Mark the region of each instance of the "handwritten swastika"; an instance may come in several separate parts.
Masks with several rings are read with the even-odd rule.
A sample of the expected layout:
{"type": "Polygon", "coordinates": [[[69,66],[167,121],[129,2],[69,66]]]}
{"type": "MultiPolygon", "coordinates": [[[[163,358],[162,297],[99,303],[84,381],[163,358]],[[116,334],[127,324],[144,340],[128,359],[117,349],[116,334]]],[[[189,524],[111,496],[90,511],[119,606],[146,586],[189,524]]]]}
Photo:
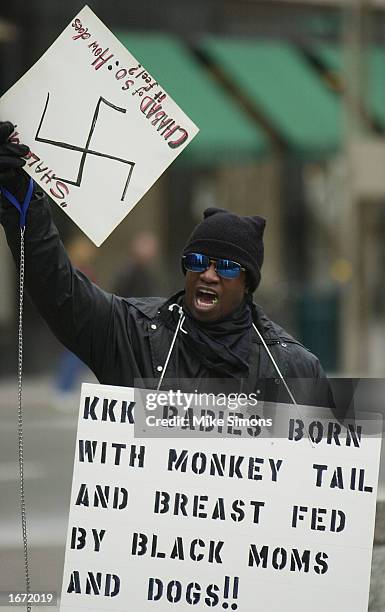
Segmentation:
{"type": "Polygon", "coordinates": [[[74,186],[80,187],[83,176],[85,163],[88,155],[92,155],[116,161],[128,165],[129,169],[120,200],[123,201],[125,197],[131,178],[135,164],[135,162],[94,150],[90,148],[92,137],[98,121],[100,108],[102,103],[118,112],[126,113],[126,109],[115,105],[104,98],[100,97],[96,105],[86,143],[84,147],[80,147],[69,143],[57,141],[52,139],[42,138],[40,134],[49,103],[50,95],[48,92],[44,108],[35,137],[36,141],[52,145],[58,147],[82,153],[77,175],[75,180],[56,176],[57,179],[74,186]]]}

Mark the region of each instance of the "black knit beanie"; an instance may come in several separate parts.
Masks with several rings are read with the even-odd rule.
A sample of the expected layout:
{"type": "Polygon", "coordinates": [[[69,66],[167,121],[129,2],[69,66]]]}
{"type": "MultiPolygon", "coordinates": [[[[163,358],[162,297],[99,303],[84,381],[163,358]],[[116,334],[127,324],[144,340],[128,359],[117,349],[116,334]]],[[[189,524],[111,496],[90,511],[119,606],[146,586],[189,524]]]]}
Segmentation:
{"type": "Polygon", "coordinates": [[[261,277],[261,271],[264,255],[263,234],[266,222],[261,216],[240,216],[221,208],[210,207],[203,212],[204,219],[193,231],[183,250],[183,255],[193,252],[202,254],[216,258],[225,258],[235,261],[246,269],[249,291],[253,291],[258,287],[261,277]]]}

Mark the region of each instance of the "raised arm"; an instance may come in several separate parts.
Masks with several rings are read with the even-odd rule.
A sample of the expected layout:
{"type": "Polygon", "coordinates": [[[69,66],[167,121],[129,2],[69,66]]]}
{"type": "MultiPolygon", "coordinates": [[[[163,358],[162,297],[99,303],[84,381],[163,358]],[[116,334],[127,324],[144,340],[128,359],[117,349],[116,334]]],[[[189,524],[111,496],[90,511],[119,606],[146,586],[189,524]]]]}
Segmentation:
{"type": "MultiPolygon", "coordinates": [[[[100,289],[72,266],[53,222],[48,197],[35,186],[33,197],[27,214],[25,234],[25,279],[27,291],[40,313],[58,339],[88,365],[94,372],[98,378],[103,370],[103,357],[108,336],[114,297],[100,289]]],[[[26,155],[28,148],[21,145],[11,145],[7,142],[13,126],[8,123],[0,123],[0,185],[15,195],[18,200],[22,202],[29,178],[21,168],[24,164],[21,156],[26,155]]],[[[19,213],[2,193],[0,205],[0,219],[5,231],[8,244],[17,266],[20,258],[20,240],[19,213]]]]}

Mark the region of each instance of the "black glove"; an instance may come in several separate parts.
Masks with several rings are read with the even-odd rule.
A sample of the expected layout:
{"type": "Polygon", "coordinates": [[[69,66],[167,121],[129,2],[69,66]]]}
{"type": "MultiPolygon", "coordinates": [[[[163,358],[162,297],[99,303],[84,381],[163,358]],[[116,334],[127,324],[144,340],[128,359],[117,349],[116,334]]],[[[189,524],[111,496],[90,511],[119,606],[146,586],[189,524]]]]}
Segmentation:
{"type": "Polygon", "coordinates": [[[14,125],[8,121],[6,122],[0,122],[0,185],[10,191],[19,200],[23,198],[25,194],[29,180],[28,176],[22,169],[26,162],[22,157],[29,153],[29,147],[25,145],[9,142],[9,138],[14,130],[14,125]]]}

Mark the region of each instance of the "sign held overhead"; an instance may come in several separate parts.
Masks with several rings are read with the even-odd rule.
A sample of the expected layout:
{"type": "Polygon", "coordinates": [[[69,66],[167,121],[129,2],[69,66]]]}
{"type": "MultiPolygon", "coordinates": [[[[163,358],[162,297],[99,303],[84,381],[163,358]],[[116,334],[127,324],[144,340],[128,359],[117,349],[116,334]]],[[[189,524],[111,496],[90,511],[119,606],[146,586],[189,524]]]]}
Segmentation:
{"type": "Polygon", "coordinates": [[[157,80],[129,52],[86,5],[40,59],[0,100],[1,117],[17,125],[12,141],[27,143],[31,150],[25,168],[27,172],[69,216],[97,246],[101,245],[113,230],[127,215],[165,170],[192,140],[199,130],[172,99],[157,80]]]}

